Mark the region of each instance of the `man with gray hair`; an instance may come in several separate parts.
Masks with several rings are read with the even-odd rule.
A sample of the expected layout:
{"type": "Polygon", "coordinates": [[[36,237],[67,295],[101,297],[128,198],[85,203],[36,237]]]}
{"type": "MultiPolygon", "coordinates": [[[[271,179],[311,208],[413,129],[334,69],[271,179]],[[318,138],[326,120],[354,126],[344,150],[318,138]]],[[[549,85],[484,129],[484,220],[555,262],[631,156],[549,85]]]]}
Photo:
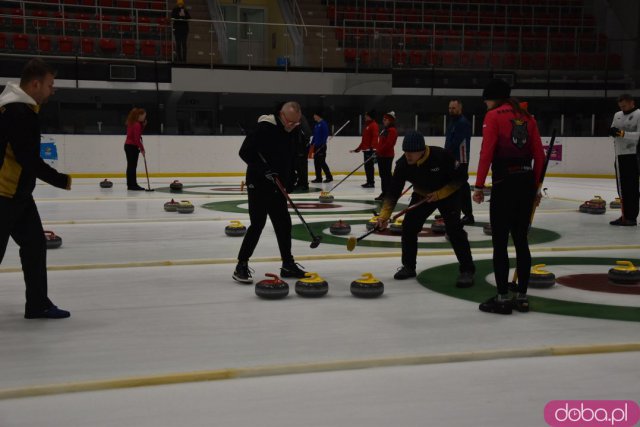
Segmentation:
{"type": "Polygon", "coordinates": [[[288,201],[277,185],[275,180],[279,180],[288,192],[293,188],[292,176],[295,154],[294,146],[299,137],[298,132],[302,114],[300,106],[297,102],[290,101],[278,105],[274,114],[263,115],[259,117],[257,127],[247,135],[241,147],[239,154],[243,161],[247,163],[246,180],[249,207],[250,225],[244,238],[238,256],[238,263],[232,276],[237,282],[249,284],[253,282],[248,262],[257,245],[268,215],[273,225],[282,261],[281,277],[303,278],[306,274],[295,261],[291,252],[291,233],[292,223],[288,208],[288,201]]]}

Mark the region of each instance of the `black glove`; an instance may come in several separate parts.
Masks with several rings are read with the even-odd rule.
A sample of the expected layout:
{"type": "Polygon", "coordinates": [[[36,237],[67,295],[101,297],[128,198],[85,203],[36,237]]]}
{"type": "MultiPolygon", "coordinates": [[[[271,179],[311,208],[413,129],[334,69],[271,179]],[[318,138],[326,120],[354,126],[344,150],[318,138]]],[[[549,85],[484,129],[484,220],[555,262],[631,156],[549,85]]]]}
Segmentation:
{"type": "Polygon", "coordinates": [[[623,137],[625,133],[624,130],[619,129],[615,127],[611,127],[609,131],[609,136],[616,137],[623,137]]]}
{"type": "Polygon", "coordinates": [[[270,170],[267,170],[265,173],[265,178],[274,184],[276,183],[276,178],[278,177],[278,173],[270,170]]]}

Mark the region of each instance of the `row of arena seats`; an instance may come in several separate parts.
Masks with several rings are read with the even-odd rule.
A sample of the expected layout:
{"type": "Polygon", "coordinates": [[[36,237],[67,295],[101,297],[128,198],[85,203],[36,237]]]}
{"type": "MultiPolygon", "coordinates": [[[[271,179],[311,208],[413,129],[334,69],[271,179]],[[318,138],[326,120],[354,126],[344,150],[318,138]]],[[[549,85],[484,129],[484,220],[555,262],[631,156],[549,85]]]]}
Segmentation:
{"type": "MultiPolygon", "coordinates": [[[[63,6],[81,6],[87,8],[114,7],[126,9],[146,9],[160,11],[165,11],[169,8],[167,2],[162,0],[39,0],[39,4],[33,3],[23,3],[33,9],[46,9],[54,8],[59,10],[63,6]]],[[[18,8],[22,7],[23,2],[0,1],[0,7],[18,8]]]]}
{"type": "Polygon", "coordinates": [[[562,14],[540,12],[536,14],[526,13],[509,13],[499,12],[479,13],[475,11],[463,12],[465,11],[452,12],[445,10],[394,9],[379,8],[366,10],[354,8],[337,9],[330,6],[327,10],[327,15],[332,25],[342,25],[346,23],[353,26],[356,21],[369,22],[438,23],[475,25],[507,24],[514,25],[568,26],[574,26],[595,27],[595,20],[593,16],[580,13],[562,14]]]}
{"type": "MultiPolygon", "coordinates": [[[[531,6],[552,8],[556,7],[583,8],[583,0],[454,0],[426,0],[424,3],[429,6],[446,7],[452,6],[459,7],[481,6],[502,7],[522,7],[531,6]]],[[[329,4],[348,7],[351,6],[362,6],[363,0],[343,0],[333,1],[329,0],[329,4]]],[[[370,7],[383,7],[388,4],[388,0],[366,0],[366,4],[370,7]]],[[[397,1],[398,5],[416,3],[409,1],[397,1]]]]}
{"type": "Polygon", "coordinates": [[[96,55],[119,56],[130,58],[137,58],[170,60],[172,56],[173,46],[171,41],[144,40],[140,41],[129,39],[116,40],[105,38],[75,37],[65,36],[53,36],[44,35],[36,36],[18,33],[13,34],[0,33],[0,51],[10,50],[16,52],[25,52],[52,53],[64,55],[92,56],[96,55]]]}
{"type": "Polygon", "coordinates": [[[552,50],[558,52],[588,52],[593,53],[606,51],[608,40],[606,35],[589,33],[581,34],[555,33],[522,31],[522,34],[515,31],[480,31],[468,30],[464,31],[454,30],[399,30],[387,31],[364,29],[347,29],[337,28],[335,33],[340,47],[353,47],[366,46],[370,43],[378,42],[389,43],[396,47],[402,47],[412,49],[423,49],[427,47],[432,47],[436,49],[448,49],[510,51],[523,51],[528,52],[547,51],[547,46],[552,50]]]}
{"type": "Polygon", "coordinates": [[[420,67],[429,66],[451,68],[455,67],[472,68],[519,69],[543,70],[548,68],[561,70],[566,69],[571,70],[579,67],[584,69],[603,70],[607,68],[613,70],[619,70],[622,65],[622,57],[617,54],[582,54],[578,55],[566,54],[553,54],[549,55],[547,64],[547,55],[543,53],[530,54],[477,52],[407,50],[395,50],[392,55],[387,51],[380,53],[376,50],[345,48],[344,53],[345,62],[349,65],[354,65],[357,61],[360,66],[367,67],[420,67]]]}
{"type": "Polygon", "coordinates": [[[76,14],[57,12],[48,13],[44,11],[35,11],[32,15],[24,16],[21,8],[9,11],[0,11],[0,20],[2,27],[14,31],[24,32],[25,28],[28,32],[51,34],[80,35],[103,35],[130,34],[137,33],[142,38],[154,38],[162,36],[170,26],[170,18],[163,16],[152,17],[140,15],[136,18],[129,15],[93,15],[82,13],[76,14]]]}

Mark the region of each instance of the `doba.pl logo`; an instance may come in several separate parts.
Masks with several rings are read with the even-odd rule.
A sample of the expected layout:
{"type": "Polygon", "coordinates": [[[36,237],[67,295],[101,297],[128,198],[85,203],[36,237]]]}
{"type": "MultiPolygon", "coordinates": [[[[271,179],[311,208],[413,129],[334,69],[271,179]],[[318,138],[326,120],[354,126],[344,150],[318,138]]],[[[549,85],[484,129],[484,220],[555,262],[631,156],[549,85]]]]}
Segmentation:
{"type": "Polygon", "coordinates": [[[550,402],[545,406],[544,413],[545,422],[552,427],[600,427],[604,426],[621,427],[631,427],[636,425],[640,419],[640,407],[637,402],[629,400],[555,400],[550,402]]]}

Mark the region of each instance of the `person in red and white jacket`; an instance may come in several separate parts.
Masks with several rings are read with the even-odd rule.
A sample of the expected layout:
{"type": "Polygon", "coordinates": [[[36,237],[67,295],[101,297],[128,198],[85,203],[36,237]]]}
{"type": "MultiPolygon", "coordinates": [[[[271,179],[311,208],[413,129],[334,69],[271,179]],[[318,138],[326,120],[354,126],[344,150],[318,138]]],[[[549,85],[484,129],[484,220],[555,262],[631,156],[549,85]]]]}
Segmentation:
{"type": "Polygon", "coordinates": [[[392,170],[393,162],[395,154],[394,149],[398,135],[395,125],[396,117],[394,110],[383,115],[383,128],[380,132],[376,149],[376,153],[380,178],[381,182],[382,192],[375,200],[380,201],[384,200],[385,194],[388,194],[391,189],[392,170]]]}
{"type": "Polygon", "coordinates": [[[533,206],[540,202],[539,185],[541,181],[545,155],[535,118],[520,106],[519,102],[510,96],[510,86],[501,79],[493,79],[483,91],[483,98],[488,110],[483,123],[483,137],[473,198],[474,202],[481,203],[484,199],[483,189],[490,166],[492,171],[492,185],[490,205],[490,221],[492,229],[493,263],[498,295],[479,305],[481,311],[503,314],[511,314],[513,308],[522,312],[529,311],[527,289],[530,275],[531,259],[527,235],[533,206]],[[508,298],[509,286],[508,282],[509,262],[507,250],[509,234],[511,234],[516,252],[518,281],[517,294],[513,300],[508,298]]]}
{"type": "Polygon", "coordinates": [[[127,127],[127,135],[124,147],[127,161],[127,167],[126,171],[127,181],[127,186],[128,190],[139,191],[144,191],[144,188],[137,184],[136,172],[139,155],[139,153],[146,154],[142,140],[142,134],[146,121],[146,111],[141,108],[133,108],[129,113],[126,123],[127,127]]]}
{"type": "Polygon", "coordinates": [[[376,113],[374,109],[365,113],[364,117],[365,123],[365,127],[363,131],[360,145],[356,149],[351,151],[356,153],[362,151],[364,156],[364,168],[366,176],[366,183],[361,186],[364,188],[375,188],[375,180],[374,176],[375,172],[374,165],[374,160],[370,160],[375,153],[375,149],[377,145],[379,130],[378,124],[375,119],[376,113]]]}

